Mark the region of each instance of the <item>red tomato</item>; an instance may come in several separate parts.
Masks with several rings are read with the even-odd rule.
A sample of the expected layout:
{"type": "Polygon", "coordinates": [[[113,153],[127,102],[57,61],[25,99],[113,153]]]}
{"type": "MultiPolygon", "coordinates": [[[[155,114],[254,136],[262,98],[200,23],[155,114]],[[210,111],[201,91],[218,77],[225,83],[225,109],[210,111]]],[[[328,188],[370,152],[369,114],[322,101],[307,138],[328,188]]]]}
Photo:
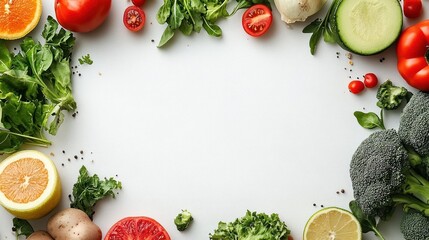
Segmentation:
{"type": "Polygon", "coordinates": [[[368,73],[364,75],[364,83],[365,87],[370,88],[372,88],[378,85],[378,80],[377,76],[373,73],[368,73]]]}
{"type": "Polygon", "coordinates": [[[143,4],[145,3],[145,0],[132,0],[132,3],[136,6],[140,7],[144,5],[143,4]]]}
{"type": "Polygon", "coordinates": [[[403,4],[404,14],[407,18],[416,18],[420,16],[422,12],[422,0],[404,0],[403,4]]]}
{"type": "Polygon", "coordinates": [[[428,62],[429,56],[428,48],[429,44],[429,20],[425,20],[409,27],[402,32],[397,43],[397,67],[400,74],[409,85],[417,89],[425,92],[429,91],[429,66],[428,62]]]}
{"type": "Polygon", "coordinates": [[[125,9],[123,17],[123,22],[126,27],[131,31],[135,31],[134,32],[138,31],[142,29],[145,23],[145,15],[144,11],[140,8],[136,6],[130,6],[125,9]]]}
{"type": "Polygon", "coordinates": [[[350,82],[348,86],[350,92],[354,94],[357,94],[361,92],[365,89],[364,83],[362,81],[356,80],[354,80],[350,82]]]}
{"type": "Polygon", "coordinates": [[[122,219],[117,222],[110,228],[105,237],[104,240],[122,240],[135,239],[158,240],[170,240],[170,237],[164,227],[152,218],[139,216],[140,217],[127,217],[122,219]]]}
{"type": "Polygon", "coordinates": [[[96,0],[98,1],[90,0],[55,0],[55,9],[56,17],[60,25],[64,28],[74,32],[89,32],[94,30],[100,26],[106,19],[109,14],[111,6],[111,0],[96,0]]]}
{"type": "Polygon", "coordinates": [[[251,7],[247,9],[244,13],[242,17],[242,25],[246,33],[254,37],[258,37],[262,35],[267,32],[271,25],[272,21],[272,13],[270,9],[266,5],[260,4],[256,4],[251,7]]]}

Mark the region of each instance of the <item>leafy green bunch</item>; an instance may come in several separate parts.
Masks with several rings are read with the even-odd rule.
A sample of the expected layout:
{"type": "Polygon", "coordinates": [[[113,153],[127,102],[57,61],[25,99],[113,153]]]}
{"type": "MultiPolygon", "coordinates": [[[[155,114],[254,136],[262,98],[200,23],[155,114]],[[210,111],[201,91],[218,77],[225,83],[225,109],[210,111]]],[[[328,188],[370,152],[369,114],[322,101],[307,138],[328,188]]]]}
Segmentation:
{"type": "Polygon", "coordinates": [[[216,23],[219,19],[226,18],[235,14],[240,9],[247,8],[255,4],[261,3],[270,7],[270,4],[268,0],[236,0],[238,1],[231,13],[228,13],[227,8],[229,0],[164,0],[163,4],[158,11],[156,16],[157,20],[160,24],[168,24],[159,42],[158,47],[162,47],[173,38],[174,34],[178,30],[185,35],[189,35],[193,32],[199,32],[204,28],[207,33],[212,36],[219,37],[222,35],[222,30],[216,23]]]}
{"type": "Polygon", "coordinates": [[[249,209],[244,216],[232,222],[228,223],[223,222],[219,222],[218,227],[213,234],[210,234],[210,240],[226,240],[249,239],[272,240],[286,240],[290,234],[290,231],[287,227],[285,223],[281,221],[278,215],[274,213],[270,215],[263,213],[250,212],[249,209]]]}
{"type": "Polygon", "coordinates": [[[63,110],[72,111],[76,109],[76,103],[72,95],[70,61],[75,38],[71,32],[59,28],[58,24],[50,15],[42,33],[45,43],[44,45],[27,36],[20,44],[21,50],[16,54],[10,52],[4,42],[0,42],[0,114],[1,118],[0,127],[0,153],[9,153],[17,151],[23,143],[45,146],[51,144],[44,135],[45,130],[54,136],[64,119],[63,110]]]}

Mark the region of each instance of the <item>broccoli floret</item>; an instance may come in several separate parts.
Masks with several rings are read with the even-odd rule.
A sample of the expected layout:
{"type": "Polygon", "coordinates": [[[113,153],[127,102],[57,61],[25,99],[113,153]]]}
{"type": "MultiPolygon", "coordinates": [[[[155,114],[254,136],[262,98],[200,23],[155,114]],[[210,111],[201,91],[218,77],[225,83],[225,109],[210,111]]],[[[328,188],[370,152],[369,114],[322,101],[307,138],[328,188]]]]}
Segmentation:
{"type": "Polygon", "coordinates": [[[404,213],[401,220],[400,227],[401,232],[406,240],[428,240],[429,238],[429,219],[421,213],[417,211],[410,210],[410,211],[404,213]]]}
{"type": "Polygon", "coordinates": [[[377,216],[384,220],[388,218],[396,205],[402,205],[405,211],[412,209],[416,210],[429,217],[429,181],[417,172],[411,167],[409,159],[410,154],[402,144],[395,130],[392,129],[388,130],[384,130],[373,133],[361,143],[352,158],[350,166],[350,174],[356,201],[364,214],[373,217],[377,216]]]}
{"type": "Polygon", "coordinates": [[[354,196],[364,214],[371,216],[378,216],[382,218],[387,218],[390,214],[394,204],[392,199],[392,195],[400,191],[405,179],[405,171],[408,167],[407,150],[403,147],[395,130],[391,129],[374,132],[360,144],[353,156],[350,165],[350,175],[354,192],[354,196]]]}
{"type": "Polygon", "coordinates": [[[193,220],[192,214],[187,210],[182,210],[182,212],[178,214],[174,220],[174,222],[176,226],[178,231],[183,231],[187,229],[193,220]]]}
{"type": "Polygon", "coordinates": [[[387,81],[380,85],[378,89],[376,97],[378,98],[377,106],[383,109],[390,110],[398,108],[404,99],[406,99],[409,94],[408,90],[406,88],[402,87],[395,86],[390,80],[387,80],[387,81]]]}
{"type": "Polygon", "coordinates": [[[413,95],[408,103],[404,108],[401,117],[398,132],[399,136],[401,140],[405,145],[409,146],[416,151],[419,155],[424,156],[429,155],[429,94],[422,92],[418,92],[413,95]]]}

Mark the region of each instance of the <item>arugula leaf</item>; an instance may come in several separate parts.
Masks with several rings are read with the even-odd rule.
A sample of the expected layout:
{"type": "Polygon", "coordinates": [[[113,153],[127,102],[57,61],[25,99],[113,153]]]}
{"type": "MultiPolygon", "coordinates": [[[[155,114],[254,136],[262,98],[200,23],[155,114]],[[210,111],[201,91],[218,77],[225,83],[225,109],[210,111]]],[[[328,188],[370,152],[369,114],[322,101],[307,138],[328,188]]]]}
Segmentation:
{"type": "Polygon", "coordinates": [[[234,8],[230,14],[230,16],[234,15],[238,10],[248,8],[256,4],[262,4],[266,5],[269,9],[272,9],[271,6],[270,2],[267,0],[237,0],[238,3],[237,4],[234,8]]]}
{"type": "Polygon", "coordinates": [[[174,30],[179,28],[182,23],[182,21],[185,17],[185,15],[183,13],[179,4],[179,0],[173,0],[173,3],[171,8],[171,12],[170,16],[168,20],[169,27],[174,30]]]}
{"type": "Polygon", "coordinates": [[[319,19],[316,19],[304,28],[302,32],[305,33],[312,33],[309,43],[310,49],[311,54],[314,55],[318,44],[323,35],[323,37],[325,42],[333,43],[338,42],[334,33],[332,29],[334,24],[332,24],[336,10],[341,0],[333,0],[323,20],[319,19]]]}
{"type": "Polygon", "coordinates": [[[78,59],[78,60],[81,65],[86,64],[91,65],[93,64],[93,60],[91,59],[90,54],[86,54],[88,55],[85,55],[78,59]]]}
{"type": "Polygon", "coordinates": [[[170,15],[171,9],[171,1],[169,0],[164,0],[164,4],[162,5],[161,6],[157,12],[156,17],[158,23],[162,24],[166,23],[170,15]]]}
{"type": "Polygon", "coordinates": [[[70,207],[79,209],[83,211],[92,219],[94,214],[94,208],[97,202],[109,196],[115,199],[115,194],[114,190],[118,189],[122,189],[122,183],[111,178],[102,180],[95,174],[91,176],[84,165],[79,171],[80,174],[77,181],[73,186],[72,195],[69,195],[71,203],[70,202],[70,207]]]}
{"type": "Polygon", "coordinates": [[[28,144],[40,146],[47,146],[52,143],[44,136],[45,130],[54,136],[64,119],[63,111],[74,111],[77,106],[72,95],[70,61],[72,51],[75,41],[73,34],[69,31],[59,28],[59,24],[49,15],[42,34],[45,41],[44,45],[29,37],[24,38],[20,44],[21,49],[19,53],[14,54],[9,51],[3,42],[0,42],[0,140],[0,153],[11,153],[18,150],[22,144],[28,144]]]}
{"type": "Polygon", "coordinates": [[[0,73],[4,72],[10,69],[10,68],[12,64],[12,60],[11,55],[9,51],[3,41],[0,41],[0,73]]]}
{"type": "Polygon", "coordinates": [[[169,27],[171,26],[167,26],[163,33],[163,35],[161,37],[160,42],[159,42],[157,47],[161,47],[165,45],[174,35],[175,31],[174,30],[169,27]]]}
{"type": "Polygon", "coordinates": [[[26,220],[18,218],[14,217],[16,218],[13,218],[13,224],[12,231],[16,232],[17,238],[20,236],[25,236],[26,238],[30,236],[34,231],[34,230],[30,223],[26,220]]]}
{"type": "Polygon", "coordinates": [[[228,0],[213,0],[206,3],[207,10],[206,14],[205,19],[211,23],[213,23],[217,21],[219,19],[224,18],[229,16],[229,12],[228,14],[226,7],[227,7],[228,0]]]}
{"type": "Polygon", "coordinates": [[[217,37],[220,37],[222,35],[222,31],[220,27],[217,25],[208,21],[204,18],[203,19],[203,27],[209,35],[217,37]]]}

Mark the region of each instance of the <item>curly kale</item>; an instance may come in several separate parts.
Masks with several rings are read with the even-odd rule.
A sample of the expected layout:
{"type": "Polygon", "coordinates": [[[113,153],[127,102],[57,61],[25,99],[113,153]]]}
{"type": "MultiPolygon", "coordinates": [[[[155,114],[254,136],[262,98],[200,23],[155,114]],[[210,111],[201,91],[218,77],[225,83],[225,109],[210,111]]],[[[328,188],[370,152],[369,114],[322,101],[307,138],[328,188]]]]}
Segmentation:
{"type": "Polygon", "coordinates": [[[263,213],[259,213],[247,211],[245,216],[232,222],[228,223],[223,222],[219,222],[218,227],[210,237],[211,240],[228,240],[247,239],[270,240],[284,240],[288,239],[290,232],[285,223],[280,220],[278,215],[274,213],[270,215],[263,213]]]}

